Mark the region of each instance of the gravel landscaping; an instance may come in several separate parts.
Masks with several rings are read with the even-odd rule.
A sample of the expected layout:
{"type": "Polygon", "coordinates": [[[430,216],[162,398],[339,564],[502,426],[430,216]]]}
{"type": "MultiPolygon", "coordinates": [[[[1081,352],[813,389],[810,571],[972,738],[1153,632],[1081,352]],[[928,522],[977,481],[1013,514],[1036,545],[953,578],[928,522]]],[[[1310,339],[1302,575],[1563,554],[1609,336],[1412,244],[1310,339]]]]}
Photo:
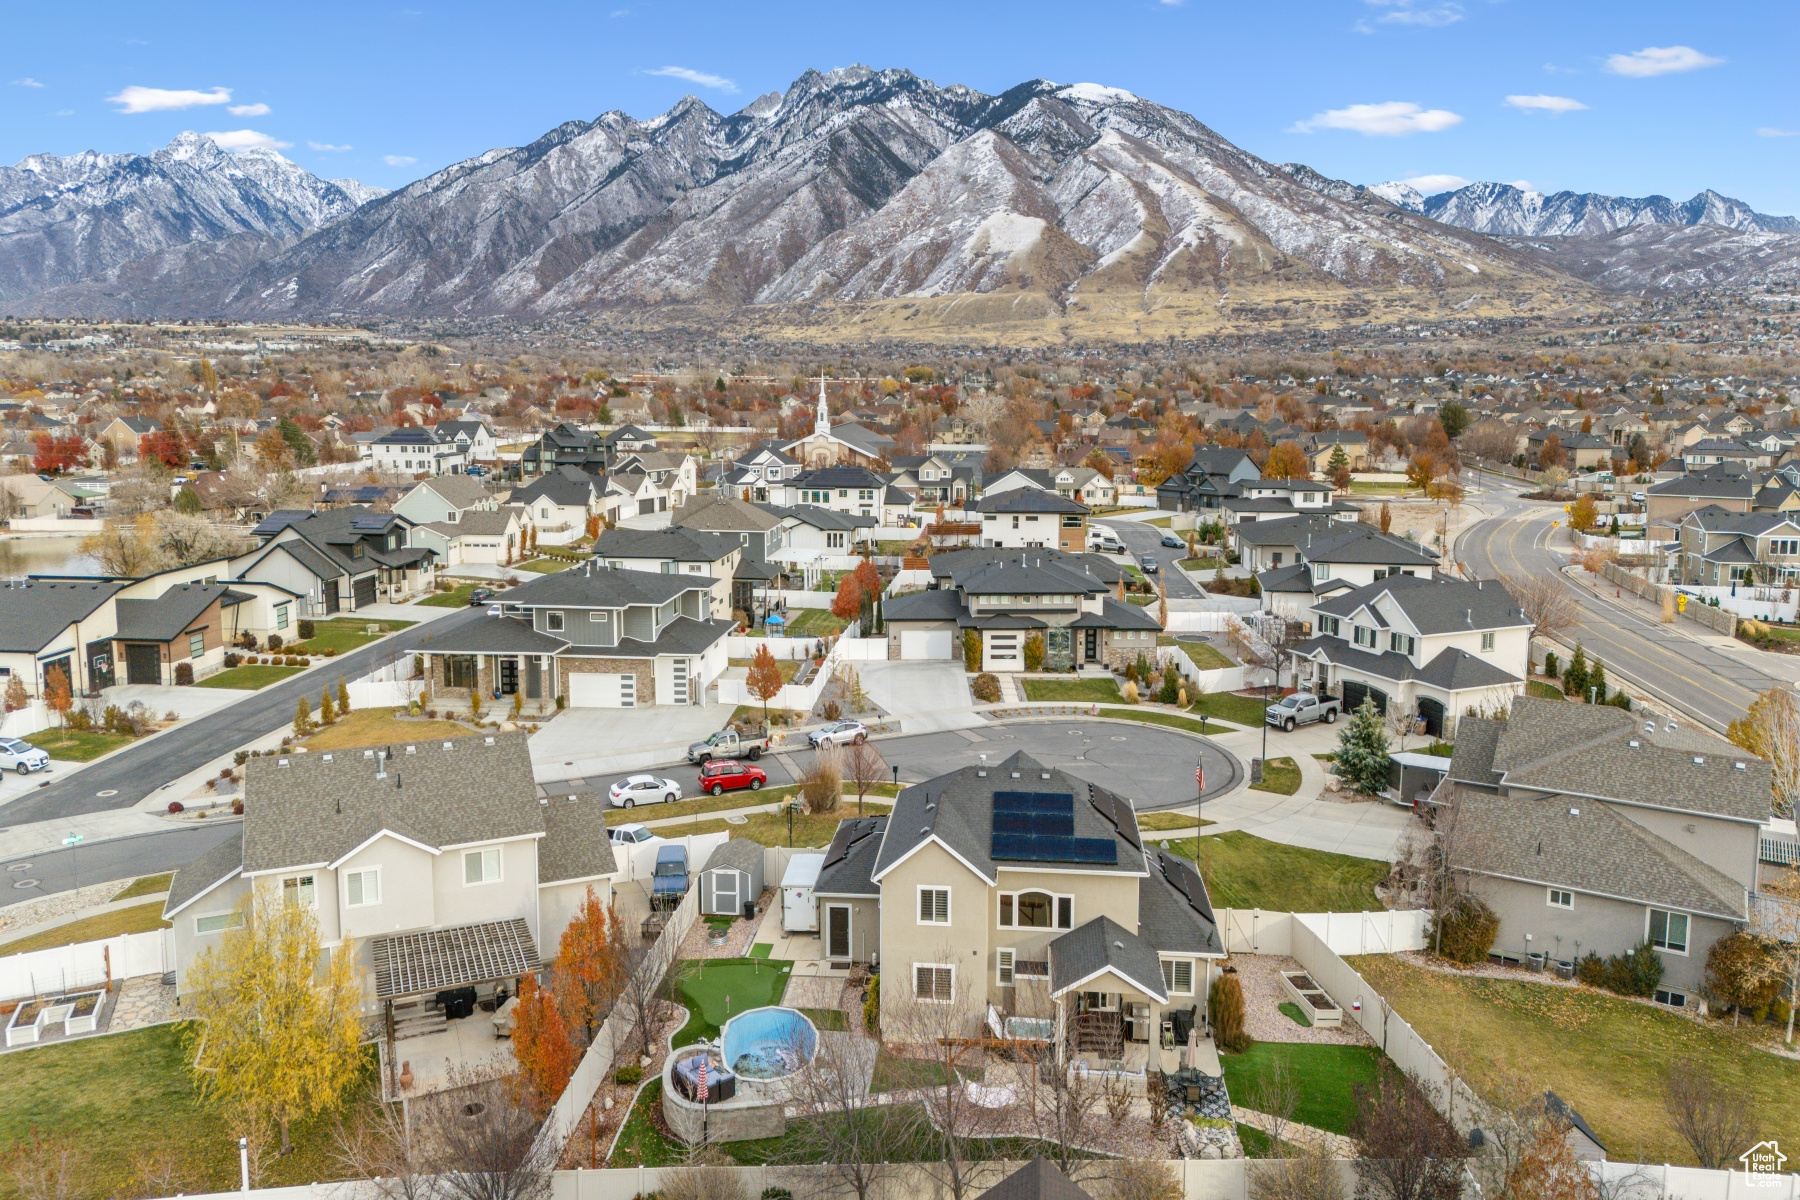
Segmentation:
{"type": "Polygon", "coordinates": [[[1283,956],[1233,954],[1229,963],[1236,968],[1245,999],[1245,1029],[1256,1042],[1356,1045],[1373,1045],[1371,1041],[1348,1015],[1349,998],[1331,997],[1346,1009],[1346,1018],[1341,1028],[1303,1027],[1279,1011],[1279,1004],[1290,999],[1282,985],[1280,972],[1303,969],[1297,960],[1283,956]]]}

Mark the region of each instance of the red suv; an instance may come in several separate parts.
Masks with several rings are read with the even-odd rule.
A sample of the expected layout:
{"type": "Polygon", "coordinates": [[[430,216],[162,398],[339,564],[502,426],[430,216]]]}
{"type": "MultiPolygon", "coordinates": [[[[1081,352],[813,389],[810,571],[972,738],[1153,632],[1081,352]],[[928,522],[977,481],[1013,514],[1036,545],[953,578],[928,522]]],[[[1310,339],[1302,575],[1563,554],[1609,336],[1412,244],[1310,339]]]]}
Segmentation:
{"type": "Polygon", "coordinates": [[[766,781],[766,772],[759,767],[734,760],[715,760],[703,765],[699,777],[699,788],[705,793],[717,796],[728,790],[750,789],[759,790],[766,781]]]}

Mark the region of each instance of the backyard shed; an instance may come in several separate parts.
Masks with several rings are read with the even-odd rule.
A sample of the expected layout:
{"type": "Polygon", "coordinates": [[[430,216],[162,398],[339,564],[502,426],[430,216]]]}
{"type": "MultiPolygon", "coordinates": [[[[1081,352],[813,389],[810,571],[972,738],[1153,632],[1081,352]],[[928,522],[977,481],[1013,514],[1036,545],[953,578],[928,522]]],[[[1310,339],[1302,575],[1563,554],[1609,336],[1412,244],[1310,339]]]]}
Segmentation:
{"type": "Polygon", "coordinates": [[[765,847],[753,840],[745,838],[731,838],[717,847],[707,861],[700,875],[700,911],[702,915],[743,916],[760,895],[764,886],[765,847]]]}

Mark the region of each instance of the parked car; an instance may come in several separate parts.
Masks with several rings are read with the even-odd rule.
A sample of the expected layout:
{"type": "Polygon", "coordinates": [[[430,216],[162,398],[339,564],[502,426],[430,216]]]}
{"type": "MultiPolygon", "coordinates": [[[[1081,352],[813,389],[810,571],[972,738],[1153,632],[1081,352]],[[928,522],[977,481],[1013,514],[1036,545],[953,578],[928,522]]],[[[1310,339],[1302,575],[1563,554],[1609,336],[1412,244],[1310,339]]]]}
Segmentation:
{"type": "Polygon", "coordinates": [[[469,476],[480,478],[489,474],[489,468],[482,466],[470,466],[464,473],[469,476]]]}
{"type": "Polygon", "coordinates": [[[705,763],[714,759],[735,758],[746,758],[756,761],[768,746],[766,730],[729,727],[712,735],[704,741],[692,744],[687,748],[687,758],[690,763],[705,763]]]}
{"type": "Polygon", "coordinates": [[[676,781],[647,774],[636,774],[616,782],[608,789],[612,805],[616,807],[631,808],[639,803],[674,802],[682,798],[682,789],[676,781]]]}
{"type": "Polygon", "coordinates": [[[1164,533],[1160,539],[1160,545],[1166,548],[1179,549],[1186,549],[1186,544],[1183,540],[1171,533],[1164,533]]]}
{"type": "Polygon", "coordinates": [[[495,595],[492,589],[478,588],[472,591],[469,598],[469,606],[474,607],[487,603],[493,599],[495,595]]]}
{"type": "Polygon", "coordinates": [[[47,752],[27,742],[10,739],[0,739],[0,770],[15,770],[21,775],[48,768],[51,760],[47,752]]]}
{"type": "Polygon", "coordinates": [[[688,890],[688,861],[685,847],[679,844],[670,844],[659,848],[653,874],[651,899],[653,907],[674,907],[688,890]]]}
{"type": "Polygon", "coordinates": [[[1087,547],[1091,551],[1099,551],[1107,553],[1123,554],[1128,552],[1125,545],[1115,534],[1105,530],[1091,530],[1087,547]]]}
{"type": "Polygon", "coordinates": [[[655,835],[649,828],[640,823],[630,823],[609,829],[609,841],[615,845],[634,845],[651,840],[655,835]]]}
{"type": "Polygon", "coordinates": [[[1322,720],[1328,724],[1334,723],[1339,713],[1340,701],[1331,697],[1320,697],[1304,692],[1297,692],[1287,695],[1268,707],[1265,719],[1267,723],[1291,732],[1296,726],[1322,720]]]}
{"type": "Polygon", "coordinates": [[[699,777],[699,786],[701,791],[714,796],[721,795],[724,791],[745,789],[760,790],[766,781],[766,772],[761,768],[728,759],[718,759],[707,762],[702,766],[699,777]]]}
{"type": "Polygon", "coordinates": [[[863,723],[853,720],[839,720],[827,724],[809,735],[809,742],[816,749],[828,744],[839,745],[854,743],[859,744],[867,740],[868,730],[863,723]]]}
{"type": "Polygon", "coordinates": [[[1160,562],[1152,555],[1143,555],[1140,559],[1140,565],[1145,574],[1157,574],[1160,570],[1160,562]]]}

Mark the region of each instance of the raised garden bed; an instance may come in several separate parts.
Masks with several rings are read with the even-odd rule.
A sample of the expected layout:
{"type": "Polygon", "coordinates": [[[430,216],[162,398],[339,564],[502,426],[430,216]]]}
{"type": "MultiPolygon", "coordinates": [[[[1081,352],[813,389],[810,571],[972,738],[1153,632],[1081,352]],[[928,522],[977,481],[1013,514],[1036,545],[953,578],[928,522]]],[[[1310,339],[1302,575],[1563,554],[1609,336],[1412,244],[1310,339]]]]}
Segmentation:
{"type": "Polygon", "coordinates": [[[1341,1028],[1343,1017],[1342,1009],[1304,972],[1282,972],[1281,977],[1284,989],[1292,1001],[1299,1005],[1301,1012],[1308,1014],[1312,1025],[1321,1028],[1341,1028]]]}
{"type": "Polygon", "coordinates": [[[5,1031],[6,1046],[11,1047],[39,1042],[44,1028],[61,1023],[64,1036],[95,1032],[103,992],[87,992],[33,1001],[19,1005],[14,1011],[5,1031]]]}

